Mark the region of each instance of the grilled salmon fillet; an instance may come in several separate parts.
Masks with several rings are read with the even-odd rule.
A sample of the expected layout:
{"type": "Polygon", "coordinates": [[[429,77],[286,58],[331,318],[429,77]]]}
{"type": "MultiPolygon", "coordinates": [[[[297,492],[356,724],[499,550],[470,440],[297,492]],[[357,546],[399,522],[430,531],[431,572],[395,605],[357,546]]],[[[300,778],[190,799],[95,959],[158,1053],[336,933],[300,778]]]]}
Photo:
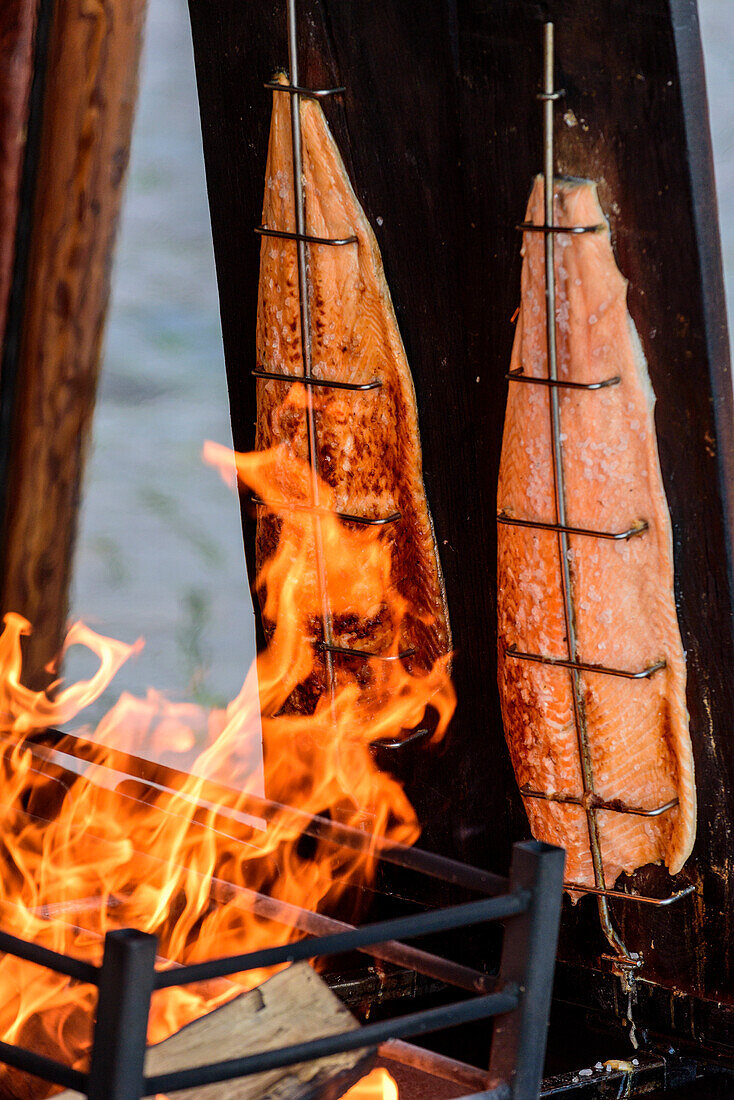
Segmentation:
{"type": "MultiPolygon", "coordinates": [[[[415,394],[376,239],[355,195],[320,105],[315,100],[300,100],[307,234],[325,238],[358,238],[346,246],[308,244],[312,369],[315,378],[362,384],[379,378],[380,388],[364,391],[312,387],[319,475],[333,493],[333,508],[349,515],[378,518],[400,512],[400,519],[380,528],[380,537],[391,542],[390,598],[370,621],[344,615],[333,621],[334,644],[373,653],[414,649],[413,667],[428,669],[452,648],[442,574],[422,477],[422,462],[415,394]],[[402,609],[397,623],[394,608],[402,609]]],[[[296,243],[265,235],[261,248],[257,328],[258,368],[290,376],[303,376],[296,243]]],[[[290,388],[277,380],[258,380],[256,449],[280,448],[285,494],[288,486],[288,465],[293,457],[309,461],[303,391],[297,401],[285,401],[290,388]]],[[[295,225],[289,95],[274,91],[262,223],[269,228],[292,231],[295,225]]],[[[260,509],[256,545],[258,570],[275,554],[280,526],[277,516],[260,509]]]]}
{"type": "MultiPolygon", "coordinates": [[[[570,534],[569,560],[579,661],[637,673],[663,660],[666,666],[647,678],[635,680],[594,672],[580,673],[595,791],[602,799],[649,810],[677,798],[679,805],[651,819],[602,809],[597,815],[607,887],[620,875],[652,862],[664,862],[672,874],[680,870],[692,850],[696,825],[696,794],[685,694],[686,669],[675,605],[671,525],[661,476],[654,423],[654,398],[639,338],[626,308],[627,283],[616,266],[609,233],[593,182],[568,179],[556,182],[554,223],[564,226],[604,226],[599,232],[555,236],[556,310],[559,379],[590,384],[619,376],[620,383],[596,390],[559,389],[567,525],[608,533],[648,526],[630,539],[616,541],[570,534]]],[[[498,524],[498,584],[499,684],[506,738],[518,783],[540,792],[579,796],[583,793],[570,670],[512,657],[511,650],[569,660],[556,532],[498,524]]],[[[498,491],[498,514],[547,523],[556,523],[548,386],[509,381],[498,491]]],[[[544,234],[524,233],[521,299],[510,369],[547,378],[544,234]]],[[[533,836],[567,848],[566,881],[595,884],[585,812],[577,806],[524,798],[533,836]]],[[[543,179],[535,180],[526,220],[543,225],[543,179]]]]}

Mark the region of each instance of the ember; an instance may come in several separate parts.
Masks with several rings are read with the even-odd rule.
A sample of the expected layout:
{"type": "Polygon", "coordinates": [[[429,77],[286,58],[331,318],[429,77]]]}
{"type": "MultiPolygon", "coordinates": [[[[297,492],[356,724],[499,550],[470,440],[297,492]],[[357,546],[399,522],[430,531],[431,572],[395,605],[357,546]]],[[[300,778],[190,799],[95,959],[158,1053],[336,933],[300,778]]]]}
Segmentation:
{"type": "MultiPolygon", "coordinates": [[[[313,516],[304,509],[274,506],[281,525],[278,549],[258,579],[270,637],[238,696],[225,709],[205,716],[206,741],[192,769],[173,789],[141,793],[108,767],[113,750],[188,749],[201,727],[202,714],[152,695],[144,701],[124,696],[95,729],[93,751],[76,774],[40,765],[29,749],[29,734],[68,721],[101,694],[123,662],[140,648],[103,637],[79,623],[70,629],[65,646],[84,645],[100,660],[92,678],[37,694],[22,686],[22,639],[32,628],[19,615],[8,614],[0,641],[0,711],[2,715],[0,921],[16,935],[99,963],[104,933],[113,928],[135,927],[159,936],[162,967],[278,944],[299,936],[290,905],[312,910],[333,903],[347,884],[370,878],[372,854],[337,849],[319,840],[302,853],[299,811],[330,816],[390,840],[412,844],[420,833],[416,817],[398,782],[375,767],[370,743],[416,726],[430,706],[437,712],[435,739],[443,737],[455,703],[445,659],[426,672],[412,670],[405,661],[359,661],[359,676],[345,663],[339,668],[335,695],[319,698],[311,714],[288,712],[291,694],[319,670],[319,590],[313,562],[313,516]],[[244,814],[263,777],[252,772],[250,747],[262,724],[267,797],[281,806],[267,824],[248,818],[222,832],[221,809],[244,814]],[[277,923],[252,910],[252,890],[275,901],[277,923]]],[[[93,989],[6,955],[0,962],[0,1031],[5,1041],[19,1042],[82,1066],[89,1048],[95,1001],[93,989]]],[[[383,612],[398,625],[406,609],[390,584],[390,548],[376,528],[354,530],[329,514],[321,517],[329,599],[335,613],[367,617],[383,612]]],[[[154,996],[148,1038],[156,1042],[267,976],[261,971],[235,980],[161,991],[154,996]]],[[[308,500],[311,470],[291,459],[286,466],[278,450],[235,456],[240,485],[257,496],[291,503],[308,500]]],[[[204,455],[224,472],[232,467],[232,453],[209,443],[204,455]]],[[[385,1100],[397,1094],[384,1073],[377,1094],[385,1100]]],[[[320,500],[329,508],[329,489],[322,485],[320,500]]],[[[58,747],[71,753],[74,738],[68,737],[58,747]]]]}

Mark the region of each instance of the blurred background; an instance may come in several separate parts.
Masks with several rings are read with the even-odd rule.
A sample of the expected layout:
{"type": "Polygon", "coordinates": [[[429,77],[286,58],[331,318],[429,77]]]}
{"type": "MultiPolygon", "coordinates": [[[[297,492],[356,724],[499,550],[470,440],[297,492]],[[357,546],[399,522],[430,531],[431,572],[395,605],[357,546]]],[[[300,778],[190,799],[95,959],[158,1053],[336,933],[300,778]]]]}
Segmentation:
{"type": "MultiPolygon", "coordinates": [[[[143,635],[146,646],[120,672],[104,696],[83,715],[87,721],[102,715],[123,689],[142,695],[151,684],[172,698],[221,707],[239,691],[255,652],[252,602],[247,586],[238,502],[234,493],[200,457],[206,438],[232,446],[192,49],[186,0],[150,0],[128,181],[115,258],[111,300],[90,455],[87,465],[70,612],[102,633],[130,642],[143,635]]],[[[87,664],[73,650],[65,667],[68,678],[87,664]]]]}
{"type": "MultiPolygon", "coordinates": [[[[132,643],[142,633],[146,647],[120,673],[85,719],[99,718],[124,689],[140,694],[151,684],[172,698],[217,706],[225,704],[240,688],[254,653],[254,619],[246,579],[237,498],[199,457],[205,438],[231,445],[228,408],[192,51],[186,0],[149,0],[141,85],[125,204],[116,254],[106,345],[85,486],[72,594],[72,618],[81,618],[99,631],[132,643]]],[[[734,320],[734,65],[734,0],[700,0],[731,325],[734,320]]],[[[81,658],[71,655],[65,673],[73,678],[81,658]]],[[[255,302],[242,302],[242,309],[254,310],[255,302]]]]}

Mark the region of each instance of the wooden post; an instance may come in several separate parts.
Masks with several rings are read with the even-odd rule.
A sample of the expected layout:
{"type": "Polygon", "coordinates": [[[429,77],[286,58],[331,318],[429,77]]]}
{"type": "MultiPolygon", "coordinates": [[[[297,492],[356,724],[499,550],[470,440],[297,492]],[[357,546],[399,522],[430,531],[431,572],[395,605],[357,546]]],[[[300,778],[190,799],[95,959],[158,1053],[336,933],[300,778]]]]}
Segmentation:
{"type": "Polygon", "coordinates": [[[37,3],[26,0],[4,3],[0,9],[0,339],[3,334],[14,264],[17,220],[19,211],[27,128],[37,22],[37,3]]]}
{"type": "MultiPolygon", "coordinates": [[[[6,515],[2,543],[2,611],[18,611],[30,620],[34,631],[27,650],[24,679],[32,687],[44,683],[46,665],[57,655],[66,625],[68,590],[87,440],[94,404],[102,336],[110,286],[110,267],[128,159],[146,0],[57,0],[46,58],[37,58],[36,65],[45,65],[45,94],[33,190],[34,194],[28,259],[23,288],[15,288],[20,317],[17,362],[4,365],[2,417],[9,433],[8,463],[4,486],[6,515]]],[[[30,0],[17,0],[16,6],[30,5],[30,0]]]]}

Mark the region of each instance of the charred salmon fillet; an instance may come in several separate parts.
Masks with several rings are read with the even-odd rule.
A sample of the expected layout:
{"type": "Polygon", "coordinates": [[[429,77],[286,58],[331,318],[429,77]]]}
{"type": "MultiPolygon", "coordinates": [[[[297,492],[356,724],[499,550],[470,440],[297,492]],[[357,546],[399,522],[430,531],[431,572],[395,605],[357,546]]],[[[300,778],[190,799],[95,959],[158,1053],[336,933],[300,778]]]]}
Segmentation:
{"type": "MultiPolygon", "coordinates": [[[[396,624],[386,605],[370,622],[343,616],[333,622],[334,643],[369,653],[414,649],[413,667],[427,669],[450,652],[451,638],[443,580],[424,485],[415,392],[375,237],[356,197],[319,103],[302,99],[300,106],[307,234],[323,238],[357,238],[346,245],[308,244],[308,273],[313,378],[361,384],[379,380],[379,388],[359,391],[311,386],[315,426],[315,446],[319,476],[330,489],[335,511],[376,520],[399,513],[399,519],[380,527],[380,537],[391,543],[391,573],[388,586],[404,611],[396,624]]],[[[296,242],[267,236],[262,239],[257,320],[257,368],[291,377],[303,376],[296,242]]],[[[307,463],[309,456],[303,391],[299,400],[288,402],[289,386],[276,380],[258,380],[256,450],[279,448],[286,486],[287,468],[293,457],[307,463]]],[[[269,228],[292,231],[295,225],[289,95],[274,91],[262,223],[269,228]]],[[[271,558],[278,546],[279,518],[260,509],[256,542],[257,569],[271,558]]]]}
{"type": "MultiPolygon", "coordinates": [[[[655,673],[640,680],[589,671],[580,673],[594,789],[601,799],[649,811],[677,799],[677,805],[654,818],[599,809],[597,817],[606,884],[610,887],[620,873],[660,861],[676,874],[690,855],[696,830],[696,796],[686,700],[686,668],[675,604],[671,524],[660,471],[654,420],[654,397],[640,341],[627,309],[627,283],[616,266],[609,231],[592,181],[556,181],[554,219],[557,226],[600,226],[598,232],[555,236],[557,360],[559,380],[585,384],[619,378],[618,383],[592,390],[558,388],[567,526],[602,532],[638,532],[619,541],[570,533],[568,555],[577,640],[577,657],[570,654],[566,635],[558,533],[549,530],[498,524],[498,676],[506,738],[518,784],[547,794],[584,795],[572,692],[571,671],[514,657],[512,650],[638,673],[664,661],[655,673]]],[[[498,491],[499,516],[556,524],[548,386],[509,382],[498,491]]],[[[521,299],[510,369],[547,378],[544,234],[524,233],[521,299]]],[[[578,806],[525,797],[533,836],[567,848],[566,880],[593,886],[594,882],[586,814],[578,806]]],[[[526,220],[543,225],[543,180],[537,179],[530,197],[526,220]]]]}

